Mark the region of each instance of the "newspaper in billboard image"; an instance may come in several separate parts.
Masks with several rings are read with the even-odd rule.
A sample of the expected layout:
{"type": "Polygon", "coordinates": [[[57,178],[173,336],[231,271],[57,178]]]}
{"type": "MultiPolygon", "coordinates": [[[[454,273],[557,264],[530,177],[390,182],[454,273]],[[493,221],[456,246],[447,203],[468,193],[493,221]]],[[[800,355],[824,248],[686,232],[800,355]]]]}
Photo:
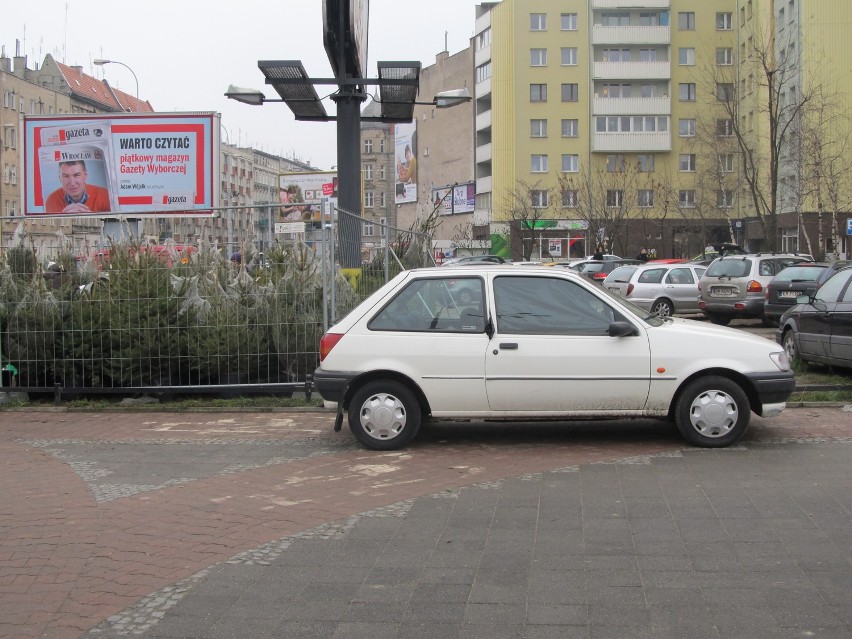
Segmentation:
{"type": "Polygon", "coordinates": [[[64,126],[45,127],[40,129],[40,146],[48,146],[83,143],[101,143],[110,139],[110,121],[101,121],[85,121],[68,123],[64,126]]]}
{"type": "Polygon", "coordinates": [[[110,175],[110,165],[107,144],[83,143],[48,146],[44,146],[39,149],[38,158],[41,180],[40,186],[44,204],[44,213],[84,214],[109,212],[117,209],[114,185],[110,175]]]}

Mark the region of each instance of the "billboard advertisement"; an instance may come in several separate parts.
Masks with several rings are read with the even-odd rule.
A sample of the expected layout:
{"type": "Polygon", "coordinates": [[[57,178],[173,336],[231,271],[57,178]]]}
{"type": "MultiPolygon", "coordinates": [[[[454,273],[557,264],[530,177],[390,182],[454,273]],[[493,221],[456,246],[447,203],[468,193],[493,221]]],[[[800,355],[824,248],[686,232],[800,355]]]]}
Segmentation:
{"type": "Polygon", "coordinates": [[[416,169],[417,157],[417,139],[416,122],[394,125],[396,179],[395,184],[395,204],[417,202],[417,173],[416,169]]]}
{"type": "Polygon", "coordinates": [[[212,216],[217,194],[219,115],[212,113],[145,114],[82,114],[54,116],[23,116],[24,147],[23,214],[29,216],[129,215],[142,216],[212,216]]]}
{"type": "Polygon", "coordinates": [[[433,206],[437,208],[439,215],[447,215],[467,213],[473,213],[475,206],[475,183],[465,183],[448,187],[432,189],[432,198],[433,206]]]}
{"type": "Polygon", "coordinates": [[[279,175],[279,197],[280,205],[278,222],[310,222],[314,228],[320,226],[323,199],[328,199],[333,205],[330,210],[336,205],[338,180],[336,172],[326,172],[300,173],[287,173],[279,175]]]}

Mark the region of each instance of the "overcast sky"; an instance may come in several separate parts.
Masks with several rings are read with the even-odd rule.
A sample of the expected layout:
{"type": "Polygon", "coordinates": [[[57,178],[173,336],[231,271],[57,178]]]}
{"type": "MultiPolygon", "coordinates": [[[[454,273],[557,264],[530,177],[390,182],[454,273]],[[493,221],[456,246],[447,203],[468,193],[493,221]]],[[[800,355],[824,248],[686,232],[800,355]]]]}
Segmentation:
{"type": "MultiPolygon", "coordinates": [[[[143,3],[128,3],[111,0],[40,0],[29,2],[4,2],[0,24],[0,43],[9,57],[16,55],[16,40],[31,69],[49,53],[68,65],[81,65],[84,71],[134,95],[137,89],[133,74],[121,65],[94,66],[91,61],[98,58],[117,60],[130,67],[138,79],[139,97],[148,100],[156,110],[165,112],[212,111],[222,114],[223,140],[301,159],[325,170],[336,164],[336,124],[330,123],[296,122],[285,104],[274,103],[255,108],[228,100],[223,95],[229,84],[262,89],[268,98],[278,98],[272,87],[266,87],[256,61],[266,59],[301,59],[310,77],[330,77],[331,72],[322,37],[322,0],[242,0],[227,4],[196,0],[149,0],[143,3]]],[[[452,55],[468,47],[474,28],[475,6],[483,0],[370,0],[368,63],[370,77],[376,77],[376,60],[420,60],[424,67],[433,64],[437,53],[446,48],[452,55]]],[[[333,104],[327,101],[327,110],[333,111],[333,104]]],[[[326,86],[317,89],[321,97],[326,86]]]]}

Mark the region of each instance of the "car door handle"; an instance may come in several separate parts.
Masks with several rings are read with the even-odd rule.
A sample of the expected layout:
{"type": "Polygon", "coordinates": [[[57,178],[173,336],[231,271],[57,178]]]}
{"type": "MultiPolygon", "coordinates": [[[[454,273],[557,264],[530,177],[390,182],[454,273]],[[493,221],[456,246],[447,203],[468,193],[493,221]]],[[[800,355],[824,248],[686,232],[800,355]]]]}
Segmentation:
{"type": "Polygon", "coordinates": [[[500,343],[499,347],[501,348],[499,349],[512,350],[517,350],[518,348],[518,343],[500,343]]]}

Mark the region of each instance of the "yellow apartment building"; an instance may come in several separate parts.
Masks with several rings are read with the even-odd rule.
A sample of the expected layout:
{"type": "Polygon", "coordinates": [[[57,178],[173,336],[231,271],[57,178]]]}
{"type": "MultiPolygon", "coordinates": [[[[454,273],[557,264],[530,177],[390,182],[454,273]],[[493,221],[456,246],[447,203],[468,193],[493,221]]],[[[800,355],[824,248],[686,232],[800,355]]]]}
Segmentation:
{"type": "MultiPolygon", "coordinates": [[[[478,5],[474,40],[476,223],[491,235],[492,246],[514,255],[563,257],[591,253],[599,243],[612,252],[631,257],[642,247],[653,249],[659,257],[692,257],[709,244],[734,240],[752,250],[765,248],[768,227],[782,249],[807,250],[802,238],[814,195],[804,196],[801,153],[797,115],[776,142],[781,157],[778,180],[770,181],[770,119],[767,111],[769,91],[755,50],[765,50],[770,70],[784,70],[785,82],[777,97],[793,105],[804,98],[808,81],[817,70],[837,101],[848,103],[850,48],[842,46],[842,25],[849,26],[852,4],[843,1],[763,0],[506,0],[478,5]],[[777,195],[776,215],[767,216],[760,203],[771,194],[777,195]],[[756,198],[748,182],[758,183],[756,198]]],[[[820,254],[834,251],[839,228],[827,227],[825,243],[810,250],[820,254]]],[[[849,202],[838,201],[836,208],[849,211],[849,202]]]]}

